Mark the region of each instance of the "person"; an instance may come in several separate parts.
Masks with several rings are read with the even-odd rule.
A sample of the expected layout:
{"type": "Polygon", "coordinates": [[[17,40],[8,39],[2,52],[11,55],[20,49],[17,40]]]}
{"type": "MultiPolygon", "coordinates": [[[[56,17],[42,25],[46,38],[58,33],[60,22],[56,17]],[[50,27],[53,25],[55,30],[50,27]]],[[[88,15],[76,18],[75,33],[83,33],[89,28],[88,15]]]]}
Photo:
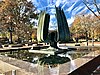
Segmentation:
{"type": "Polygon", "coordinates": [[[2,43],[0,43],[0,48],[4,48],[2,46],[2,43]]]}
{"type": "Polygon", "coordinates": [[[18,38],[18,43],[21,43],[21,38],[18,38]]]}

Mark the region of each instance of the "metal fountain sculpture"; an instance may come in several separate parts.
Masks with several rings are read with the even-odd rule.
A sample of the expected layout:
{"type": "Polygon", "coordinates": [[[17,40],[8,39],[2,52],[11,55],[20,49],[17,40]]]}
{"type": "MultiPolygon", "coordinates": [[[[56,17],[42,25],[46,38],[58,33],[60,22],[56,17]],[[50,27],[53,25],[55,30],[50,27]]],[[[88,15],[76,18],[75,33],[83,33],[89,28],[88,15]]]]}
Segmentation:
{"type": "Polygon", "coordinates": [[[57,20],[57,24],[58,26],[57,31],[56,31],[49,33],[49,27],[50,15],[44,11],[41,12],[39,18],[38,26],[37,31],[37,40],[40,42],[49,42],[50,43],[50,47],[51,47],[58,50],[60,52],[57,52],[57,53],[61,52],[59,53],[61,53],[69,50],[59,48],[57,45],[57,42],[68,42],[70,38],[70,33],[67,21],[63,10],[59,7],[55,7],[56,11],[56,14],[55,15],[57,20]]]}

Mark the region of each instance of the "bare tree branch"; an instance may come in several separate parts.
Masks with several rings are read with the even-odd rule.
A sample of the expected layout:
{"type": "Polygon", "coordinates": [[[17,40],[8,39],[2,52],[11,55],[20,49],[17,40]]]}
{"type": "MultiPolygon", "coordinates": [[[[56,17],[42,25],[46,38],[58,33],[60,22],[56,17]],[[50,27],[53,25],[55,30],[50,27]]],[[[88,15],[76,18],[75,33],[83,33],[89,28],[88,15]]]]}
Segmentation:
{"type": "Polygon", "coordinates": [[[100,8],[97,6],[96,1],[97,0],[94,0],[94,4],[96,8],[98,13],[100,14],[100,8]]]}
{"type": "MultiPolygon", "coordinates": [[[[100,20],[100,17],[88,6],[84,0],[83,2],[90,11],[100,20]]],[[[95,3],[94,2],[94,4],[95,4],[95,3]]],[[[98,9],[98,8],[97,7],[97,9],[98,9]]]]}

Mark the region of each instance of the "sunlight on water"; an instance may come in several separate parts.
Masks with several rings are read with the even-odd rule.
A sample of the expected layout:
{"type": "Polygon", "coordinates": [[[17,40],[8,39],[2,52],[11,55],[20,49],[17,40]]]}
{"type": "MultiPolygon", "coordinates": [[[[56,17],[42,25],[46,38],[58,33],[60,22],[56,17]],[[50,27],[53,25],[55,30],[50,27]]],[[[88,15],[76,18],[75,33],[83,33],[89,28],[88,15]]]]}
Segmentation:
{"type": "Polygon", "coordinates": [[[76,69],[76,66],[74,60],[71,60],[70,68],[70,72],[71,72],[76,69]]]}
{"type": "Polygon", "coordinates": [[[72,57],[70,55],[66,54],[66,58],[67,56],[70,60],[70,72],[71,72],[76,69],[76,66],[74,60],[72,60],[72,57]]]}
{"type": "Polygon", "coordinates": [[[76,66],[74,60],[72,60],[72,58],[67,52],[64,56],[64,54],[58,54],[58,56],[64,57],[68,57],[70,60],[70,72],[71,72],[76,69],[76,66]]]}
{"type": "Polygon", "coordinates": [[[50,75],[59,75],[59,63],[58,66],[53,68],[50,67],[50,65],[49,65],[50,75]]]}

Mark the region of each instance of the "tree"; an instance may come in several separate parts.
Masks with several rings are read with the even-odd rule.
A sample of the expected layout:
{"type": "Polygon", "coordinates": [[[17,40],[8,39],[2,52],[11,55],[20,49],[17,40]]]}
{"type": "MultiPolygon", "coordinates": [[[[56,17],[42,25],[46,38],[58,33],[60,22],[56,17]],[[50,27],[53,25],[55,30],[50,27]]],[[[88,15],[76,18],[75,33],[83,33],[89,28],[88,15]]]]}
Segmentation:
{"type": "Polygon", "coordinates": [[[99,18],[100,12],[100,4],[99,6],[100,2],[99,0],[94,0],[88,1],[90,0],[86,1],[88,0],[83,0],[83,2],[90,11],[100,20],[100,16],[99,18]],[[94,5],[95,9],[97,10],[98,14],[95,13],[90,6],[90,5],[94,5]]]}
{"type": "Polygon", "coordinates": [[[100,20],[99,20],[95,17],[93,17],[92,22],[92,30],[94,33],[93,37],[97,39],[100,39],[100,20]]]}
{"type": "Polygon", "coordinates": [[[76,16],[74,21],[71,27],[70,28],[72,35],[73,38],[77,38],[77,39],[83,36],[84,33],[82,28],[81,25],[81,17],[80,16],[76,16]]]}
{"type": "Polygon", "coordinates": [[[31,20],[36,19],[39,17],[37,15],[39,14],[35,13],[36,11],[36,7],[32,4],[31,0],[29,3],[27,0],[4,0],[0,2],[0,24],[1,22],[0,28],[4,27],[4,29],[1,29],[7,31],[9,27],[11,27],[15,30],[14,31],[13,33],[19,37],[23,37],[24,38],[28,36],[28,34],[30,39],[31,36],[30,35],[32,32],[33,24],[34,26],[35,22],[31,20]]]}
{"type": "Polygon", "coordinates": [[[100,20],[98,20],[98,18],[92,15],[88,14],[84,15],[79,15],[76,17],[75,18],[75,19],[70,29],[71,29],[71,33],[75,35],[73,35],[74,38],[77,37],[76,34],[78,35],[78,38],[82,37],[86,36],[85,37],[87,41],[87,46],[88,44],[88,40],[91,39],[92,40],[92,45],[94,45],[94,42],[93,41],[96,39],[100,39],[100,20]],[[77,32],[76,33],[76,31],[77,31],[77,32]]]}

